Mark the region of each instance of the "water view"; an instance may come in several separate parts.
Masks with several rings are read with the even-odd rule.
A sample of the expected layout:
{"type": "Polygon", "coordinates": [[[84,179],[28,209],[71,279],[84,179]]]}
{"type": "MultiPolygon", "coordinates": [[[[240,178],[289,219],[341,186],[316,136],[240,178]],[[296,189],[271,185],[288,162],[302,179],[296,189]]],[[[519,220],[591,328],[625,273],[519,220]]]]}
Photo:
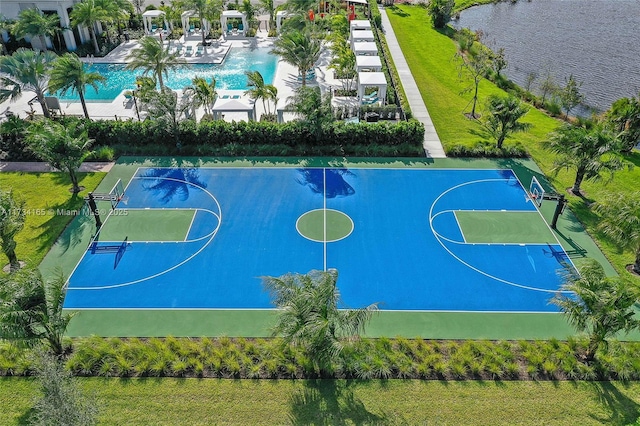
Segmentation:
{"type": "MultiPolygon", "coordinates": [[[[164,79],[166,85],[173,90],[179,90],[191,84],[191,80],[196,76],[203,77],[209,80],[215,76],[217,89],[238,90],[245,90],[247,86],[246,70],[258,70],[262,75],[266,84],[272,84],[274,79],[278,57],[269,53],[269,48],[250,49],[244,48],[232,48],[223,63],[218,65],[210,64],[192,64],[187,68],[177,70],[169,73],[169,77],[164,79]]],[[[126,70],[124,64],[91,64],[90,70],[104,75],[108,79],[99,89],[97,94],[93,88],[87,88],[86,99],[93,102],[111,102],[124,90],[131,90],[135,88],[135,77],[142,74],[141,70],[134,71],[126,70]]],[[[69,91],[66,96],[59,98],[67,101],[78,101],[78,97],[71,96],[69,91]]]]}
{"type": "MultiPolygon", "coordinates": [[[[521,1],[514,4],[507,2],[474,7],[462,12],[459,21],[454,23],[457,28],[469,28],[475,31],[480,30],[484,33],[483,41],[495,51],[503,47],[509,64],[505,75],[521,86],[525,87],[528,76],[533,73],[537,77],[531,86],[533,93],[548,73],[552,74],[557,84],[563,85],[571,73],[582,84],[581,91],[586,96],[585,103],[600,111],[608,109],[612,102],[622,97],[637,96],[640,91],[640,45],[637,41],[638,19],[640,15],[640,0],[561,0],[521,1]]],[[[589,112],[584,108],[583,114],[589,112]]]]}

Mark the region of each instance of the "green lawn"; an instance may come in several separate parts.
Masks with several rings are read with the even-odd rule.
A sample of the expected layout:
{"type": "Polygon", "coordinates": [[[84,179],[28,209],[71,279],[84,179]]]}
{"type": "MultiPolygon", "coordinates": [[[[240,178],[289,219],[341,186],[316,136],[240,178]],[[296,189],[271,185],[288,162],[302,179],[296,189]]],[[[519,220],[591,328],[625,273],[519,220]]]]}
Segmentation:
{"type": "MultiPolygon", "coordinates": [[[[244,425],[273,424],[391,424],[512,425],[594,425],[601,424],[624,425],[633,423],[640,414],[640,383],[629,384],[602,382],[454,382],[394,380],[386,381],[298,381],[195,379],[84,379],[79,379],[86,393],[95,395],[102,408],[100,418],[100,425],[177,425],[240,424],[244,425]]],[[[0,380],[1,425],[23,424],[38,388],[31,379],[5,378],[0,380]]]]}
{"type": "MultiPolygon", "coordinates": [[[[15,194],[26,201],[26,217],[25,228],[16,236],[18,258],[34,266],[38,265],[52,246],[58,237],[73,217],[73,213],[82,207],[84,203],[83,198],[89,190],[93,190],[104,177],[106,173],[79,173],[79,184],[87,189],[74,196],[69,190],[71,184],[68,175],[64,173],[34,173],[2,172],[0,176],[0,189],[5,190],[13,188],[15,194]]],[[[0,256],[0,262],[3,266],[8,261],[3,252],[0,256]]]]}
{"type": "MultiPolygon", "coordinates": [[[[386,9],[395,33],[445,149],[456,144],[471,145],[480,139],[469,131],[480,128],[478,124],[463,115],[470,110],[471,93],[461,94],[470,83],[460,80],[458,63],[454,58],[457,44],[448,36],[450,30],[441,32],[434,30],[426,19],[426,9],[414,6],[403,5],[386,9]]],[[[633,169],[617,173],[613,181],[606,184],[602,182],[587,182],[583,184],[587,200],[569,194],[570,207],[591,233],[619,273],[630,276],[624,269],[626,264],[632,263],[634,256],[631,251],[620,252],[616,246],[601,238],[593,229],[599,220],[588,207],[589,202],[601,200],[608,192],[626,192],[637,191],[637,186],[640,181],[640,166],[633,169]]],[[[561,125],[560,121],[532,108],[523,121],[531,123],[532,127],[528,132],[517,134],[513,139],[507,140],[507,144],[519,141],[526,147],[542,171],[550,177],[550,181],[559,192],[571,186],[575,173],[565,171],[554,176],[553,167],[554,155],[542,147],[542,143],[550,132],[561,125]]],[[[479,91],[479,112],[488,95],[505,93],[488,81],[482,80],[479,91]]],[[[640,155],[637,151],[627,157],[628,164],[640,165],[640,155]]]]}

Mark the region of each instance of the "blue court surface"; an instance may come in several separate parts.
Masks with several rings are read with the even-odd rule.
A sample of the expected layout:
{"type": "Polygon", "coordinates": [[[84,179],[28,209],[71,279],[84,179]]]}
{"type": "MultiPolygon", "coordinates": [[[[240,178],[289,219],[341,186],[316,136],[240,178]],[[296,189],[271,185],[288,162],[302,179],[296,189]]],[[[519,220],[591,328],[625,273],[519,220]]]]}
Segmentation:
{"type": "Polygon", "coordinates": [[[556,312],[558,308],[548,302],[562,284],[561,272],[573,266],[512,170],[273,168],[140,168],[126,187],[124,197],[111,217],[106,219],[103,233],[128,237],[123,250],[123,238],[97,241],[97,245],[115,249],[102,252],[88,249],[69,279],[65,309],[273,309],[260,277],[331,268],[339,270],[338,286],[346,307],[361,307],[377,301],[384,310],[528,312],[556,312]],[[300,218],[312,211],[320,212],[319,219],[303,229],[300,218]],[[520,231],[519,223],[534,224],[541,230],[537,235],[520,231]],[[336,233],[331,227],[337,211],[342,219],[342,231],[336,233]],[[168,221],[173,215],[180,220],[168,221]]]}

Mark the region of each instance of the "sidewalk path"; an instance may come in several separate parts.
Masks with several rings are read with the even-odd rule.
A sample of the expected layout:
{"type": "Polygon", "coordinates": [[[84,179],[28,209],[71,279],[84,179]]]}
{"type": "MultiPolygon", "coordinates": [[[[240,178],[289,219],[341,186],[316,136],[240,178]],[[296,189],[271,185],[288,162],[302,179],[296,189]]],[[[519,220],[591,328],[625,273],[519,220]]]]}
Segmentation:
{"type": "Polygon", "coordinates": [[[423,123],[425,128],[424,143],[423,144],[427,157],[436,158],[445,158],[446,155],[424,102],[400,47],[387,15],[386,10],[382,7],[378,7],[382,16],[382,29],[385,36],[393,60],[409,103],[413,117],[423,123]]]}
{"type": "MultiPolygon", "coordinates": [[[[54,172],[58,171],[47,164],[43,162],[0,162],[0,172],[54,172]]],[[[79,172],[109,172],[115,163],[112,162],[86,162],[81,165],[79,172]]]]}

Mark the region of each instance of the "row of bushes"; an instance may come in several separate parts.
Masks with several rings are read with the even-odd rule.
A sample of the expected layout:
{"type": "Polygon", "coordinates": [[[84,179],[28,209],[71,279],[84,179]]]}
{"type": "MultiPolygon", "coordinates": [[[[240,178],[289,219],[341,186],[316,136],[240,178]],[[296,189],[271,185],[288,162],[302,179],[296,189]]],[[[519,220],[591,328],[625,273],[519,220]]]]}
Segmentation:
{"type": "MultiPolygon", "coordinates": [[[[261,156],[272,155],[278,156],[295,155],[348,155],[421,156],[425,154],[422,149],[424,125],[416,121],[393,123],[351,123],[337,122],[324,126],[320,134],[313,134],[310,129],[297,122],[284,123],[204,121],[197,123],[191,120],[182,121],[174,129],[158,120],[136,121],[119,121],[102,120],[85,122],[90,137],[95,140],[95,145],[114,148],[116,155],[257,155],[261,156]]],[[[31,160],[22,139],[22,133],[13,132],[2,135],[0,147],[8,160],[31,160]]],[[[69,117],[64,122],[80,119],[69,117]]]]}
{"type": "MultiPolygon", "coordinates": [[[[637,380],[640,376],[639,342],[611,342],[606,353],[599,353],[596,363],[588,364],[580,361],[588,343],[580,339],[540,341],[434,341],[400,338],[381,338],[377,339],[363,339],[345,348],[333,365],[331,377],[372,379],[403,378],[442,380],[637,380]]],[[[122,339],[94,337],[75,341],[73,349],[65,363],[73,375],[113,377],[205,377],[228,378],[318,378],[312,362],[301,349],[282,345],[282,339],[208,338],[195,339],[181,338],[122,339]]],[[[2,343],[0,347],[0,375],[33,375],[33,360],[28,351],[2,343]]]]}

